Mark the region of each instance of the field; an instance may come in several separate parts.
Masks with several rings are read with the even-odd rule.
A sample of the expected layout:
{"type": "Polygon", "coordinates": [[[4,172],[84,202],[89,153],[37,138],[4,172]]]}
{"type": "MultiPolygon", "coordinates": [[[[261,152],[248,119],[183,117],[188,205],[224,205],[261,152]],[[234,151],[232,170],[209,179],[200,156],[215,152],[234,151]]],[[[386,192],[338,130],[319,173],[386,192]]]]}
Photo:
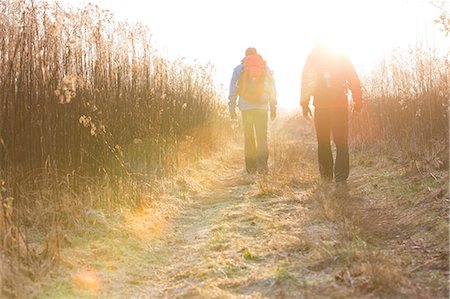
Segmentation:
{"type": "Polygon", "coordinates": [[[214,66],[170,60],[153,48],[149,30],[142,24],[132,25],[115,19],[110,13],[90,4],[78,9],[68,9],[59,4],[28,1],[8,1],[0,3],[0,164],[0,276],[1,298],[419,298],[447,298],[449,268],[448,193],[448,136],[449,63],[447,57],[435,49],[420,45],[394,52],[362,77],[365,105],[361,113],[350,113],[351,173],[347,192],[319,179],[314,125],[295,112],[280,112],[278,119],[270,123],[270,172],[265,175],[249,175],[244,170],[241,121],[230,120],[223,97],[213,82],[214,66]]]}
{"type": "Polygon", "coordinates": [[[386,158],[375,158],[361,152],[355,153],[349,193],[337,193],[333,185],[318,182],[312,138],[310,128],[296,138],[273,147],[273,173],[267,176],[246,175],[242,169],[242,147],[232,147],[186,169],[164,187],[168,190],[149,207],[135,212],[110,213],[102,211],[93,211],[87,215],[85,224],[65,235],[65,245],[61,253],[62,265],[48,275],[41,283],[41,288],[35,295],[40,298],[137,298],[346,298],[400,297],[411,298],[445,298],[448,293],[448,232],[447,221],[448,189],[446,185],[449,174],[445,171],[434,172],[432,176],[408,175],[394,163],[386,158]]]}

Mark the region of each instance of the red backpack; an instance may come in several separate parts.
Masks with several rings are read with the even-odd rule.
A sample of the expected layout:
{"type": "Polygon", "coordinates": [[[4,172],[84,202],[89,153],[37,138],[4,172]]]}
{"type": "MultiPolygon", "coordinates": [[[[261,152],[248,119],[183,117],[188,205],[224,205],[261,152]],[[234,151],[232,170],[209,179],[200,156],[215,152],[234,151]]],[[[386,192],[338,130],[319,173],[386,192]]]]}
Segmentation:
{"type": "Polygon", "coordinates": [[[245,57],[243,61],[243,67],[239,79],[239,96],[240,96],[249,101],[255,103],[264,103],[263,96],[265,89],[265,83],[267,71],[266,63],[261,56],[256,54],[257,55],[250,55],[245,57]]]}

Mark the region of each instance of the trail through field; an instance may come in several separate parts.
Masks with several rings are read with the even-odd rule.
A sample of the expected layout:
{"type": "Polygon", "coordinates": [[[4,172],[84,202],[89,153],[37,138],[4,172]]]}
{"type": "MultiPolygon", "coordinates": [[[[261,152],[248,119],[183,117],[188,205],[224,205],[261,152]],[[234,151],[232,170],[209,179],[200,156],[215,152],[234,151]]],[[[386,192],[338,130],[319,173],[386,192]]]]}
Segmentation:
{"type": "MultiPolygon", "coordinates": [[[[298,262],[308,250],[312,235],[316,241],[333,238],[333,225],[309,220],[307,196],[312,186],[299,192],[290,191],[286,196],[265,194],[259,190],[258,184],[264,184],[264,177],[245,174],[242,169],[241,150],[235,149],[217,168],[204,170],[202,176],[209,179],[196,195],[182,203],[176,216],[169,220],[158,220],[166,223],[155,223],[150,219],[146,219],[149,227],[165,226],[159,229],[147,231],[147,235],[122,232],[98,234],[80,244],[83,248],[75,248],[75,255],[85,252],[86,271],[74,272],[70,289],[60,288],[62,297],[69,291],[74,296],[91,296],[126,298],[160,298],[189,297],[220,298],[244,296],[277,295],[303,293],[303,287],[307,280],[326,279],[326,273],[309,277],[291,277],[288,265],[295,264],[300,270],[305,266],[298,262]]],[[[177,181],[178,185],[189,184],[184,181],[177,181]]],[[[151,218],[152,214],[144,214],[151,218]]]]}
{"type": "MultiPolygon", "coordinates": [[[[445,265],[445,249],[423,238],[412,239],[401,234],[409,232],[409,228],[396,229],[395,216],[372,201],[381,195],[367,189],[363,184],[364,176],[357,169],[351,184],[354,194],[365,192],[369,196],[365,199],[336,191],[334,185],[319,183],[312,170],[314,161],[310,161],[294,179],[282,178],[276,173],[266,176],[248,175],[243,171],[242,148],[234,148],[213,160],[200,163],[196,168],[172,184],[173,194],[141,213],[115,217],[93,213],[92,226],[67,237],[69,243],[62,251],[63,266],[53,273],[37,297],[91,298],[310,298],[381,297],[393,295],[445,297],[448,269],[445,265]]],[[[376,182],[380,193],[385,182],[380,179],[376,182]]],[[[372,175],[364,169],[365,176],[372,175]]]]}

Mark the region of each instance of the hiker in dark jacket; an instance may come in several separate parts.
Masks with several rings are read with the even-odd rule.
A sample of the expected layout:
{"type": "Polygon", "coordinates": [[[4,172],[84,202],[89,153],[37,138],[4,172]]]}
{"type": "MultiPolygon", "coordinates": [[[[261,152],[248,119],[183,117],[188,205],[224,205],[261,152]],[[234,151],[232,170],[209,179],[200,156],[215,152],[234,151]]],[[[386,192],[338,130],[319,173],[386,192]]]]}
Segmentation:
{"type": "Polygon", "coordinates": [[[362,105],[362,93],[359,78],[351,62],[345,55],[330,50],[319,41],[306,60],[302,74],[301,93],[300,103],[303,110],[303,114],[308,120],[312,115],[309,106],[311,97],[313,97],[315,127],[318,144],[319,171],[322,179],[331,181],[334,177],[337,186],[345,186],[349,175],[348,125],[348,93],[350,89],[353,100],[353,111],[360,112],[362,105]],[[331,135],[336,146],[336,158],[334,163],[330,141],[331,135]]]}
{"type": "Polygon", "coordinates": [[[233,119],[237,119],[236,108],[236,103],[239,96],[237,105],[242,115],[245,144],[244,145],[246,169],[248,173],[254,173],[256,172],[267,173],[268,169],[268,149],[267,138],[268,116],[268,106],[270,106],[270,115],[272,120],[276,118],[276,92],[273,74],[255,48],[248,48],[245,53],[245,57],[239,65],[234,69],[229,90],[229,101],[228,105],[230,114],[233,119]]]}

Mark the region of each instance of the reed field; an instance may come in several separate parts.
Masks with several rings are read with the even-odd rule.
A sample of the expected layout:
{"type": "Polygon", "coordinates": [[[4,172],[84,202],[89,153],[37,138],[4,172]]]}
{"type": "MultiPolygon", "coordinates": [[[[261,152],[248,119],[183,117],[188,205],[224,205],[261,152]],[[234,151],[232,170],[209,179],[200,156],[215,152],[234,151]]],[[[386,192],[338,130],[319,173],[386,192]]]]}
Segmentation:
{"type": "Polygon", "coordinates": [[[395,51],[389,56],[385,58],[368,74],[362,77],[365,103],[366,107],[360,114],[354,114],[350,122],[351,138],[354,145],[361,147],[378,144],[394,158],[399,162],[414,164],[414,168],[419,171],[423,168],[448,169],[448,129],[449,72],[449,66],[448,53],[440,53],[435,49],[424,46],[415,46],[408,49],[400,49],[395,51]]]}
{"type": "MultiPolygon", "coordinates": [[[[110,12],[92,3],[73,9],[56,2],[25,0],[7,0],[0,3],[0,298],[78,298],[127,296],[138,286],[165,280],[163,293],[156,293],[158,287],[146,291],[173,297],[232,298],[259,293],[269,297],[326,296],[331,288],[337,297],[442,296],[448,293],[442,274],[448,279],[448,267],[442,261],[448,258],[448,226],[442,207],[448,203],[449,131],[449,55],[421,44],[396,50],[362,76],[364,110],[350,114],[350,142],[356,171],[352,182],[356,195],[346,199],[351,212],[340,202],[329,201],[336,196],[318,181],[313,124],[298,115],[282,117],[270,125],[270,175],[254,177],[244,175],[242,149],[232,143],[242,143],[240,123],[230,121],[223,95],[213,79],[214,65],[185,62],[182,58],[170,60],[153,46],[152,33],[147,26],[120,21],[110,12]],[[128,284],[116,270],[122,249],[139,273],[153,268],[162,278],[146,277],[128,284]],[[431,233],[419,240],[433,244],[426,253],[409,252],[398,261],[392,261],[412,242],[409,238],[425,226],[431,233]],[[104,285],[116,281],[115,287],[102,289],[100,281],[92,278],[95,266],[104,276],[104,285]],[[97,258],[90,264],[78,257],[92,253],[97,258]],[[178,278],[185,279],[191,287],[179,290],[178,278]],[[406,240],[400,245],[392,241],[397,233],[406,240]],[[380,228],[370,227],[370,219],[381,222],[380,228]],[[395,206],[399,212],[386,213],[386,206],[395,206]],[[406,233],[400,234],[394,227],[402,224],[406,233]],[[421,264],[404,266],[416,257],[421,264]],[[369,185],[363,179],[366,175],[374,180],[369,185]],[[430,252],[434,253],[431,264],[426,261],[430,252]],[[206,288],[192,287],[206,282],[206,288]],[[366,197],[372,202],[359,205],[366,197]]],[[[447,14],[435,22],[447,29],[447,14]]]]}
{"type": "MultiPolygon", "coordinates": [[[[150,31],[143,25],[116,21],[109,12],[90,4],[78,9],[68,9],[59,4],[21,0],[0,2],[0,30],[2,38],[0,44],[0,174],[2,207],[0,230],[2,261],[1,285],[4,292],[12,287],[15,275],[28,271],[43,258],[43,250],[30,247],[27,231],[39,229],[43,236],[36,243],[46,240],[48,246],[58,246],[59,226],[73,222],[88,205],[142,205],[141,190],[154,188],[148,185],[150,176],[162,176],[173,171],[187,159],[194,160],[224,141],[216,136],[227,134],[224,128],[223,105],[218,102],[218,94],[212,80],[213,67],[208,65],[190,65],[180,60],[170,61],[153,49],[150,31]],[[105,188],[111,191],[108,196],[90,198],[105,188]]],[[[56,253],[47,253],[52,260],[56,253]]]]}

